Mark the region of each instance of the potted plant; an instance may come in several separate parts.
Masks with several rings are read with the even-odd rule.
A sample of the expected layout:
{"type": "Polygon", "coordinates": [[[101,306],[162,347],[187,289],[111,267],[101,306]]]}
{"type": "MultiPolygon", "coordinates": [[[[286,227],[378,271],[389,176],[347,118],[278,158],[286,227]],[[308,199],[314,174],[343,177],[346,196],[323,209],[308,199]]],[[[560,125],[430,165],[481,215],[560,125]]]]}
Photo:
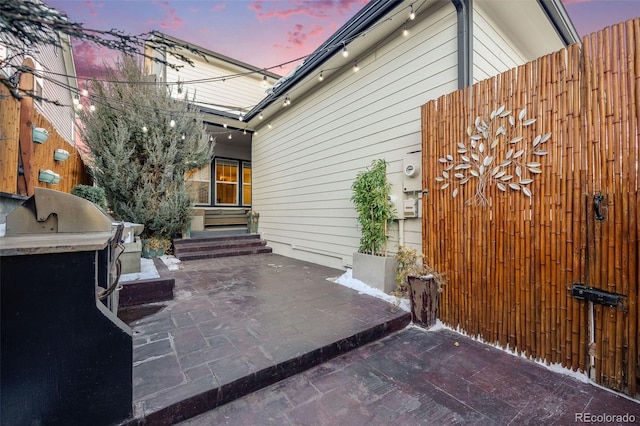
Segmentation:
{"type": "Polygon", "coordinates": [[[397,265],[396,276],[397,288],[395,295],[399,297],[407,297],[410,299],[412,320],[415,323],[421,324],[427,327],[434,325],[439,313],[439,295],[445,282],[443,275],[431,268],[426,261],[423,255],[418,255],[416,249],[399,246],[396,255],[397,265]]]}
{"type": "Polygon", "coordinates": [[[48,139],[49,135],[49,131],[45,128],[37,127],[33,126],[35,127],[32,127],[32,138],[33,142],[40,144],[42,144],[48,139]]]}
{"type": "Polygon", "coordinates": [[[395,277],[396,261],[393,256],[388,256],[388,229],[395,216],[390,200],[391,186],[387,179],[386,172],[387,164],[384,159],[373,160],[371,167],[358,173],[352,185],[353,193],[351,199],[355,206],[358,217],[357,221],[361,231],[360,243],[358,252],[353,254],[353,277],[387,293],[393,291],[395,287],[395,277]]]}
{"type": "Polygon", "coordinates": [[[148,238],[141,238],[142,248],[142,257],[145,258],[150,259],[162,256],[169,249],[171,244],[169,240],[165,238],[153,236],[148,238]]]}

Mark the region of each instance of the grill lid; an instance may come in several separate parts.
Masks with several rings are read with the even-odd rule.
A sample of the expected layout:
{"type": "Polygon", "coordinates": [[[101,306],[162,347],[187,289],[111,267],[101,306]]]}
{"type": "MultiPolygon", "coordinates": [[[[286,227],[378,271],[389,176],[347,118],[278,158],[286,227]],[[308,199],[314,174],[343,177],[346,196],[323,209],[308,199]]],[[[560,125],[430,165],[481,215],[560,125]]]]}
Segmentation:
{"type": "Polygon", "coordinates": [[[67,233],[107,232],[112,231],[112,219],[92,202],[73,195],[58,191],[36,187],[34,195],[13,211],[6,218],[6,236],[12,236],[34,234],[67,233]]]}

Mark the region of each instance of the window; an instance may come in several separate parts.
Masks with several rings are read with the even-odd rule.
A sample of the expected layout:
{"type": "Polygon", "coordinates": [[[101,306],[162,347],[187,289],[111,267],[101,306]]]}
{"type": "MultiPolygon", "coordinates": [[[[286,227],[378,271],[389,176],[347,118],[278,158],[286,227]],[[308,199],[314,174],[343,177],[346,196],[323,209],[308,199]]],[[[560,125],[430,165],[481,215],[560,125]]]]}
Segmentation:
{"type": "Polygon", "coordinates": [[[251,205],[252,199],[252,174],[251,163],[243,162],[242,187],[243,192],[242,193],[242,204],[246,206],[251,205]]]}
{"type": "Polygon", "coordinates": [[[187,181],[187,187],[190,195],[195,204],[211,204],[211,199],[210,195],[211,191],[211,165],[208,164],[200,168],[194,169],[188,172],[186,177],[187,181]]]}
{"type": "Polygon", "coordinates": [[[238,161],[219,159],[215,159],[215,190],[216,204],[223,205],[238,205],[238,191],[239,165],[238,161]]]}

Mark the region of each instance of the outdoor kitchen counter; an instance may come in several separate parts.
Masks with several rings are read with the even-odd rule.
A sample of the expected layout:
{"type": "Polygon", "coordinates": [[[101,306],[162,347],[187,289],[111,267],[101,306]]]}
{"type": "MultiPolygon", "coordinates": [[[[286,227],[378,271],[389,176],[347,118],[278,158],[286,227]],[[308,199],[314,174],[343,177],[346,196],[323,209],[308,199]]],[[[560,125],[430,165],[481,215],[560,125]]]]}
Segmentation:
{"type": "Polygon", "coordinates": [[[89,233],[66,233],[32,234],[0,237],[0,256],[8,256],[38,254],[44,254],[68,252],[76,252],[100,250],[104,249],[113,236],[113,232],[93,232],[89,233]]]}

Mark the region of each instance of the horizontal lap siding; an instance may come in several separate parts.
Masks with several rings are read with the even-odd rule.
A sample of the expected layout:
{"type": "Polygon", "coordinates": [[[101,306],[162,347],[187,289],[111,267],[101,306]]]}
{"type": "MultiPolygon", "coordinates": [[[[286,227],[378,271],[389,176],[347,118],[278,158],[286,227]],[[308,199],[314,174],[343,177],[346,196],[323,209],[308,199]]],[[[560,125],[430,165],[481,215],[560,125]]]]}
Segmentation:
{"type": "MultiPolygon", "coordinates": [[[[352,253],[358,250],[360,232],[357,227],[355,211],[351,202],[351,185],[357,173],[370,165],[373,159],[383,158],[389,163],[390,180],[401,182],[402,162],[407,152],[420,150],[420,106],[425,101],[455,89],[457,72],[455,11],[450,4],[434,11],[426,21],[416,22],[409,38],[397,38],[381,46],[371,55],[357,58],[361,70],[355,74],[349,69],[325,79],[324,85],[303,99],[294,99],[291,109],[273,120],[273,128],[261,127],[253,145],[253,208],[260,213],[260,230],[275,252],[338,268],[350,265],[352,253]]],[[[420,220],[407,220],[405,238],[420,248],[420,220]]],[[[399,237],[395,228],[390,246],[394,250],[399,237]]]]}

